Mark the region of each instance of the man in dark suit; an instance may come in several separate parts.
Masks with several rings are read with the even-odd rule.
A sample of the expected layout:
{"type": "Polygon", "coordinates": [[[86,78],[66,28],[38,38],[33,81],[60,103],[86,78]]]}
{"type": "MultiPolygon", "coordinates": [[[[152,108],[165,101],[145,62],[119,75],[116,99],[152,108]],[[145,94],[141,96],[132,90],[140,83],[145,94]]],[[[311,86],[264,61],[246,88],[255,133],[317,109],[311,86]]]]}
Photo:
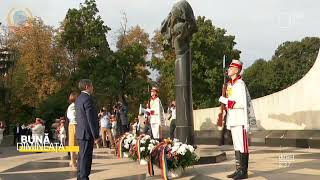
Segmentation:
{"type": "Polygon", "coordinates": [[[88,180],[91,171],[92,159],[94,143],[99,144],[101,140],[99,136],[99,125],[97,119],[97,112],[95,108],[92,96],[93,90],[93,86],[91,80],[87,79],[82,79],[79,83],[79,88],[81,92],[75,103],[76,115],[77,125],[76,134],[78,142],[80,149],[78,156],[78,172],[77,179],[88,180]]]}
{"type": "Polygon", "coordinates": [[[16,146],[16,142],[17,143],[21,141],[22,129],[19,123],[17,123],[13,130],[14,134],[14,140],[13,145],[16,146]]]}
{"type": "Polygon", "coordinates": [[[127,132],[129,132],[130,128],[129,127],[128,110],[128,106],[125,104],[120,103],[122,102],[117,103],[119,104],[119,116],[121,121],[122,129],[121,127],[122,131],[121,133],[123,134],[127,132]]]}

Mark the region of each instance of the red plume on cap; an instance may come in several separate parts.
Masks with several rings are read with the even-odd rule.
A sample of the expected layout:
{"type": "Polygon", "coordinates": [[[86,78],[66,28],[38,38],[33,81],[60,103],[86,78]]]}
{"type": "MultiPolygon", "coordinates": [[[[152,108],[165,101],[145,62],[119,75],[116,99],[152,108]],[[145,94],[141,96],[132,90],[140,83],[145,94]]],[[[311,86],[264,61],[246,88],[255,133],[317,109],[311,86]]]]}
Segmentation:
{"type": "Polygon", "coordinates": [[[44,125],[44,123],[42,119],[38,118],[36,118],[36,124],[40,124],[44,125]]]}
{"type": "Polygon", "coordinates": [[[234,61],[233,59],[229,67],[235,67],[239,69],[241,72],[242,68],[242,64],[241,61],[237,60],[234,59],[234,61]]]}
{"type": "Polygon", "coordinates": [[[156,87],[152,87],[151,92],[154,91],[159,92],[159,89],[156,87]]]}

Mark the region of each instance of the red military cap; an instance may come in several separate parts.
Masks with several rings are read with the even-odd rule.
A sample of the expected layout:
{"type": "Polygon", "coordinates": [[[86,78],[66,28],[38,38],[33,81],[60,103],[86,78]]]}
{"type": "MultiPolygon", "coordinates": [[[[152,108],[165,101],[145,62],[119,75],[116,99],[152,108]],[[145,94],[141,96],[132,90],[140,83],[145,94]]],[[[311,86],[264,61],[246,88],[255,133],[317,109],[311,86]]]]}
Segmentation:
{"type": "Polygon", "coordinates": [[[159,89],[156,87],[152,87],[151,92],[153,91],[158,92],[159,92],[159,89]]]}
{"type": "Polygon", "coordinates": [[[242,66],[243,63],[239,60],[233,59],[229,67],[235,67],[239,69],[241,72],[243,65],[242,66]]]}

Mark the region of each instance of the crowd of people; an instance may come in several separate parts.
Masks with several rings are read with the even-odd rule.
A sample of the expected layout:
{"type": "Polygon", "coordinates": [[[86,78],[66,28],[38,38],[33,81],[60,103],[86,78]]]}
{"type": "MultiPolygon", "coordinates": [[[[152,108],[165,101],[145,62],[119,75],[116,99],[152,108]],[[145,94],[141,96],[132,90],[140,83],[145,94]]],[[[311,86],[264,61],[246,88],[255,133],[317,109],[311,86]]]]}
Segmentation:
{"type": "MultiPolygon", "coordinates": [[[[166,119],[162,105],[158,95],[159,89],[154,86],[151,90],[151,97],[147,104],[147,110],[145,114],[134,118],[130,123],[128,116],[128,107],[127,103],[119,101],[112,108],[102,107],[99,112],[96,111],[94,102],[92,97],[93,89],[92,82],[88,79],[82,79],[79,83],[80,94],[71,93],[69,98],[70,104],[67,110],[67,119],[60,118],[60,124],[57,129],[58,136],[61,142],[66,142],[65,138],[69,138],[69,146],[73,146],[78,145],[80,149],[78,156],[71,155],[70,167],[78,170],[78,179],[88,179],[91,169],[93,148],[95,144],[97,148],[104,147],[114,148],[115,139],[125,133],[130,131],[137,136],[141,133],[149,133],[153,138],[158,139],[163,138],[163,134],[161,134],[161,128],[166,125],[166,119]],[[69,124],[67,133],[66,131],[66,124],[69,124]]],[[[169,117],[171,120],[172,127],[170,130],[170,137],[174,137],[175,115],[175,102],[173,101],[169,109],[171,113],[169,117]]]]}
{"type": "Polygon", "coordinates": [[[21,142],[21,136],[26,135],[28,135],[32,136],[33,139],[38,139],[44,136],[45,134],[45,129],[46,131],[45,125],[43,120],[39,118],[35,118],[35,122],[27,125],[23,124],[21,126],[18,122],[15,127],[14,125],[13,131],[13,135],[14,135],[13,139],[13,143],[14,147],[17,143],[21,142]]]}
{"type": "MultiPolygon", "coordinates": [[[[167,124],[166,120],[171,119],[170,137],[174,138],[175,120],[175,102],[173,101],[168,109],[168,119],[165,116],[164,109],[158,96],[159,89],[154,86],[151,90],[151,97],[146,106],[147,110],[145,114],[140,114],[130,121],[128,115],[128,106],[126,102],[119,101],[110,108],[103,106],[97,113],[92,97],[93,89],[92,82],[87,79],[79,81],[79,87],[82,93],[72,92],[69,96],[69,105],[66,111],[66,115],[59,118],[56,126],[55,133],[57,139],[61,144],[71,146],[79,146],[81,151],[77,154],[73,152],[68,153],[70,160],[69,164],[72,170],[78,170],[78,179],[87,179],[90,173],[92,160],[92,153],[93,145],[95,144],[97,148],[103,147],[114,148],[115,146],[114,142],[116,138],[129,131],[136,135],[143,133],[148,134],[154,138],[157,139],[163,138],[163,134],[161,134],[161,128],[167,124]]],[[[39,118],[36,118],[34,123],[28,125],[22,124],[16,124],[13,130],[14,134],[14,145],[21,140],[21,135],[29,135],[35,138],[44,137],[46,128],[43,120],[39,118]]],[[[0,144],[3,138],[3,132],[6,128],[4,123],[0,121],[0,144]]]]}
{"type": "MultiPolygon", "coordinates": [[[[70,153],[70,167],[78,172],[78,179],[88,179],[91,169],[93,148],[95,144],[97,148],[104,147],[115,148],[115,139],[125,133],[130,131],[137,136],[141,133],[148,134],[155,139],[167,138],[163,133],[162,128],[167,127],[167,121],[170,122],[169,138],[175,139],[176,119],[176,102],[172,101],[169,106],[166,115],[159,96],[159,88],[153,87],[150,92],[150,98],[143,113],[134,118],[130,123],[128,116],[128,106],[126,102],[117,102],[112,108],[102,107],[99,112],[96,111],[94,102],[92,97],[93,91],[93,86],[91,80],[87,79],[82,79],[79,83],[80,94],[76,92],[72,92],[69,96],[69,105],[66,111],[66,117],[59,117],[59,125],[57,126],[56,133],[59,140],[63,145],[75,146],[79,146],[80,150],[78,154],[74,153],[70,153]]],[[[236,162],[236,171],[228,177],[243,178],[247,177],[248,160],[249,156],[248,148],[247,125],[248,120],[247,116],[242,117],[243,113],[243,109],[247,108],[246,101],[247,94],[245,85],[241,78],[240,73],[242,69],[242,62],[238,60],[233,60],[228,70],[228,76],[232,79],[227,83],[226,96],[219,97],[219,101],[225,105],[228,113],[227,120],[227,128],[231,130],[235,152],[236,162]],[[241,109],[242,114],[236,109],[241,109]]],[[[14,127],[14,145],[21,140],[21,135],[32,135],[33,138],[44,136],[45,130],[44,120],[36,118],[34,123],[26,126],[18,124],[14,127]]],[[[3,133],[6,128],[4,122],[0,122],[0,145],[3,139],[3,133]]]]}

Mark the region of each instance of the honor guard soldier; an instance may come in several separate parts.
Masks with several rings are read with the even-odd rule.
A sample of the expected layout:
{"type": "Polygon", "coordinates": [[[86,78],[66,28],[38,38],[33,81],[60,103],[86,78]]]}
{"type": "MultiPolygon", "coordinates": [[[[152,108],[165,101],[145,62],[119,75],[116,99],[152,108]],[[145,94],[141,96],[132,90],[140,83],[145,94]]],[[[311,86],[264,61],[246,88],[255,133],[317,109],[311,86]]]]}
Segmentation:
{"type": "Polygon", "coordinates": [[[164,114],[164,110],[162,106],[161,102],[158,96],[159,90],[158,88],[154,87],[152,87],[151,92],[151,98],[149,102],[150,116],[150,122],[152,133],[153,138],[158,139],[160,138],[160,127],[165,125],[164,114]]]}
{"type": "Polygon", "coordinates": [[[248,174],[247,174],[249,154],[248,133],[248,115],[247,111],[248,107],[247,102],[246,86],[240,75],[242,69],[243,63],[238,60],[232,60],[232,61],[228,69],[228,76],[230,77],[230,81],[228,82],[227,87],[226,97],[221,96],[219,99],[220,102],[226,105],[227,111],[227,122],[226,120],[227,129],[231,130],[233,144],[235,152],[236,166],[236,171],[232,174],[228,175],[227,177],[235,179],[244,179],[248,178],[248,174]]]}

